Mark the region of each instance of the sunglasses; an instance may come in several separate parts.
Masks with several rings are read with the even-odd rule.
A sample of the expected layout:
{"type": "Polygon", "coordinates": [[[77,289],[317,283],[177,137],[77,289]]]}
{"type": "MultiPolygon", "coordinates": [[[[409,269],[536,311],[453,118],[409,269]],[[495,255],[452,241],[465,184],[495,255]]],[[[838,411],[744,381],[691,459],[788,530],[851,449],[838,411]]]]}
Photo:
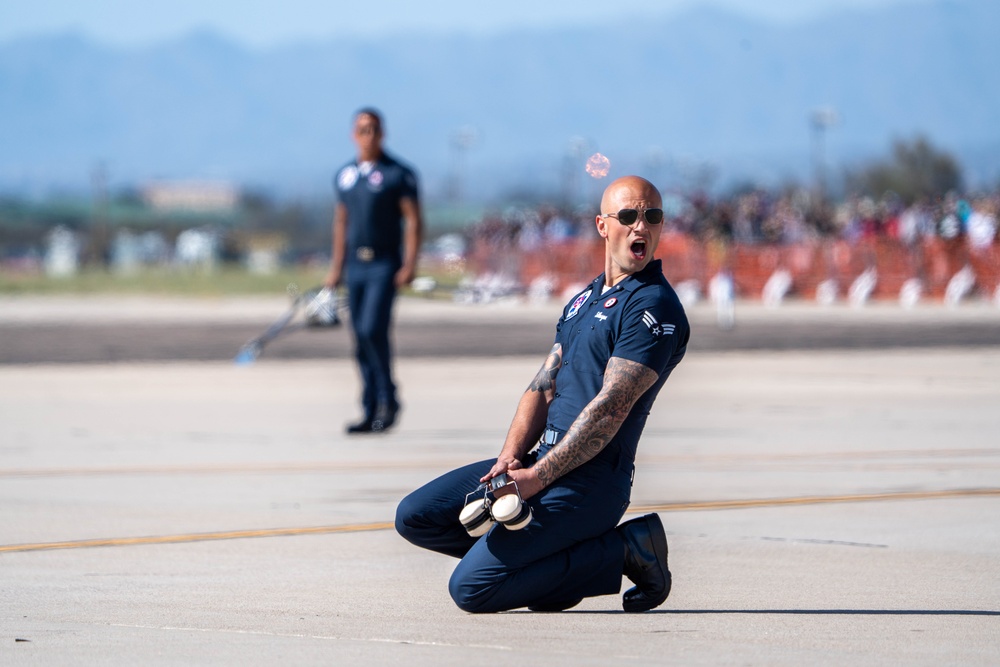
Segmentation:
{"type": "Polygon", "coordinates": [[[663,210],[660,208],[638,209],[632,208],[623,208],[616,213],[600,214],[604,217],[617,218],[621,225],[630,226],[636,223],[639,217],[641,213],[648,225],[659,225],[663,220],[663,210]]]}

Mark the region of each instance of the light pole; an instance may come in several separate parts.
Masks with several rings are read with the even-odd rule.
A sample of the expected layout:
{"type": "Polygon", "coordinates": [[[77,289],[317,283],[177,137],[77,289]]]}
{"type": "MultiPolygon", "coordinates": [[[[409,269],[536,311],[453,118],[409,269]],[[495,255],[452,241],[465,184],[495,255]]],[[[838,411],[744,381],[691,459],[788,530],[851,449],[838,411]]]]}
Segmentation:
{"type": "Polygon", "coordinates": [[[453,171],[449,196],[454,202],[458,202],[462,199],[463,193],[462,180],[465,175],[465,156],[468,150],[477,141],[478,133],[474,127],[466,125],[452,132],[450,139],[450,144],[452,152],[453,171]]]}
{"type": "Polygon", "coordinates": [[[826,196],[826,172],[825,135],[827,130],[838,122],[837,112],[831,107],[822,107],[812,111],[809,117],[813,138],[813,153],[815,186],[818,199],[822,202],[826,196]]]}
{"type": "Polygon", "coordinates": [[[108,215],[109,202],[108,189],[108,167],[103,161],[96,164],[91,171],[90,175],[92,195],[92,218],[89,232],[88,255],[87,260],[103,268],[107,266],[107,257],[110,244],[110,233],[108,215]]]}

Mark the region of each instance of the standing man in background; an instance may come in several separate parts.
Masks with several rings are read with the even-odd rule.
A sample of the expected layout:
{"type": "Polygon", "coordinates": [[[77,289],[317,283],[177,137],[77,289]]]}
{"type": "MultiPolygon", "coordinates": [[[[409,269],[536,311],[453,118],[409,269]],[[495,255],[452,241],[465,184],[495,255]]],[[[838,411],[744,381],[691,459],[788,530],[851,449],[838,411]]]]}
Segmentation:
{"type": "Polygon", "coordinates": [[[346,428],[348,434],[384,432],[395,424],[400,408],[392,371],[390,332],[393,304],[398,289],[411,283],[414,278],[423,225],[419,202],[417,176],[411,168],[386,153],[382,146],[384,135],[381,114],[373,108],[364,108],[355,113],[352,136],[357,148],[357,157],[337,171],[334,183],[337,198],[332,227],[332,260],[325,286],[332,289],[346,282],[356,355],[362,384],[363,419],[346,428]]]}

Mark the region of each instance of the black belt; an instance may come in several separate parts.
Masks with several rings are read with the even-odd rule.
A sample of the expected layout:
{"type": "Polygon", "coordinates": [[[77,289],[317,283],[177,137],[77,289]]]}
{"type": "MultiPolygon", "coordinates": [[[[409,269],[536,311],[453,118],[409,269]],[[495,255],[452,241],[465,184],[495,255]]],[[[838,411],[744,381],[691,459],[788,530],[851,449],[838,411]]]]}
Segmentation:
{"type": "Polygon", "coordinates": [[[381,259],[391,259],[399,256],[399,252],[388,248],[369,246],[356,246],[348,255],[360,262],[365,263],[381,259]]]}

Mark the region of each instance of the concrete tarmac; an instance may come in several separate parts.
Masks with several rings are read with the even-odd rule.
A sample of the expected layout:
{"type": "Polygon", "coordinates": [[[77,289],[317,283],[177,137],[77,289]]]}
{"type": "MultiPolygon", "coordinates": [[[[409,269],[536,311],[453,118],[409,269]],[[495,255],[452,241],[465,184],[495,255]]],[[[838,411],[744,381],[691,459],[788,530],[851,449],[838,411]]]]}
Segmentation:
{"type": "MultiPolygon", "coordinates": [[[[342,425],[356,417],[357,377],[349,359],[268,359],[244,367],[224,361],[0,364],[0,665],[110,664],[210,664],[467,665],[482,662],[527,665],[885,665],[1000,665],[1000,346],[963,344],[907,348],[692,351],[660,394],[641,443],[630,514],[658,511],[668,531],[675,588],[662,608],[641,615],[624,614],[619,595],[590,599],[567,613],[468,615],[454,607],[446,589],[455,561],[408,545],[390,529],[397,501],[416,486],[456,465],[497,454],[518,398],[546,355],[482,356],[402,355],[396,366],[405,406],[400,426],[388,435],[346,438],[342,425]]],[[[821,321],[827,314],[791,309],[780,314],[794,322],[821,321]]],[[[997,316],[960,310],[953,317],[980,322],[997,316]]],[[[894,313],[869,315],[908,323],[925,316],[894,313]]]]}
{"type": "MultiPolygon", "coordinates": [[[[45,363],[106,363],[185,360],[230,361],[244,343],[256,337],[289,310],[288,298],[206,298],[191,300],[145,297],[0,297],[0,364],[45,363]]],[[[951,309],[929,304],[906,310],[893,303],[871,304],[865,308],[823,307],[808,303],[791,303],[770,309],[757,303],[739,303],[734,328],[719,329],[714,308],[702,303],[690,310],[693,331],[692,352],[816,349],[881,349],[962,346],[1000,346],[1000,307],[981,300],[951,309]]],[[[393,337],[398,355],[406,357],[489,357],[537,354],[550,348],[562,303],[554,301],[538,303],[510,300],[496,303],[467,305],[417,298],[399,299],[393,337]]],[[[311,328],[280,335],[265,347],[266,359],[316,359],[349,358],[353,355],[351,336],[344,326],[337,328],[311,328]]],[[[303,321],[300,313],[285,333],[303,321]]]]}

